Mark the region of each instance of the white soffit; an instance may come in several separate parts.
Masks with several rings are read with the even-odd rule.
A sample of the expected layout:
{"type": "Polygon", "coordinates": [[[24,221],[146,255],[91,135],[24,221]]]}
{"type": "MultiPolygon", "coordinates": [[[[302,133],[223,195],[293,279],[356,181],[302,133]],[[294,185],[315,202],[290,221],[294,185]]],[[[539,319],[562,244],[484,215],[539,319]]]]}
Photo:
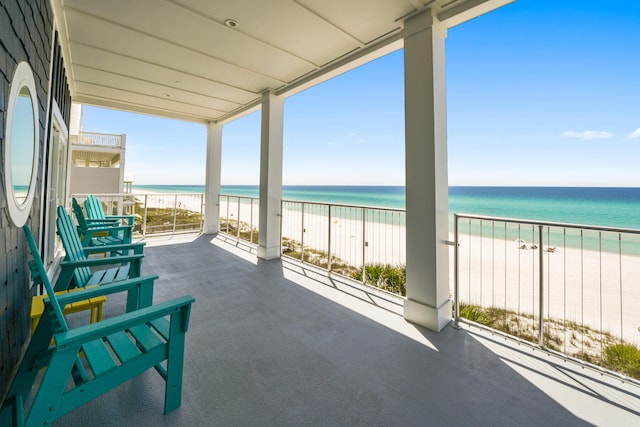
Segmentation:
{"type": "Polygon", "coordinates": [[[72,98],[76,102],[199,122],[228,120],[259,105],[262,91],[271,90],[281,94],[292,94],[400,47],[404,19],[430,8],[448,28],[504,5],[512,0],[204,0],[51,0],[60,34],[72,98]],[[230,18],[239,24],[233,29],[224,23],[230,18]]]}

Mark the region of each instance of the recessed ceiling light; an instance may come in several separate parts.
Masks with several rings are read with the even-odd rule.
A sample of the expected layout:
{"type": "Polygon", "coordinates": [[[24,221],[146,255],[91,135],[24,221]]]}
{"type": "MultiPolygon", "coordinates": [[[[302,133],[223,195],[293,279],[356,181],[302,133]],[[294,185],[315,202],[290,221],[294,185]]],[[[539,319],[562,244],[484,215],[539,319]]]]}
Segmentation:
{"type": "Polygon", "coordinates": [[[226,26],[230,27],[231,28],[235,28],[239,25],[237,21],[233,19],[226,19],[224,22],[226,26]]]}

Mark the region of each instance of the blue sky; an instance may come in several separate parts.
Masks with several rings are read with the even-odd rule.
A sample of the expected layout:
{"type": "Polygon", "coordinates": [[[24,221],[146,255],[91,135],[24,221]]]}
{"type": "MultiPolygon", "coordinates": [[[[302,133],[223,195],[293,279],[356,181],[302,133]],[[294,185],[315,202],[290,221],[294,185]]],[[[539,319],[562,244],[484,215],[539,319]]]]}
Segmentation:
{"type": "MultiPolygon", "coordinates": [[[[630,186],[640,187],[640,59],[640,2],[628,0],[519,0],[496,11],[450,30],[446,44],[449,175],[450,185],[630,186]]],[[[285,104],[283,180],[285,184],[404,185],[404,124],[403,51],[399,51],[286,99],[285,104]]],[[[206,128],[202,125],[85,106],[82,127],[88,131],[127,134],[126,173],[138,184],[204,184],[205,168],[206,128]]],[[[258,184],[260,112],[224,125],[222,184],[258,184]]]]}

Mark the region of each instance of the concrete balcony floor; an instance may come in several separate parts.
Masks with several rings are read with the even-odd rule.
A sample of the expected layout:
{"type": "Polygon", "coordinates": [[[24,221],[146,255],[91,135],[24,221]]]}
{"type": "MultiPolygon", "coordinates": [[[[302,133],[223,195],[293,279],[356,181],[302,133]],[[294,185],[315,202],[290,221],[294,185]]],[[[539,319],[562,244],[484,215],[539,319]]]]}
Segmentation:
{"type": "MultiPolygon", "coordinates": [[[[401,315],[403,300],[368,291],[284,260],[258,262],[255,256],[226,242],[224,238],[202,235],[149,240],[145,250],[144,273],[160,275],[155,287],[155,302],[189,293],[195,297],[187,340],[182,408],[163,416],[164,383],[153,369],[64,417],[55,424],[67,426],[327,426],[406,426],[479,425],[505,426],[640,425],[640,388],[469,326],[459,330],[447,326],[439,335],[406,322],[401,315]]],[[[107,315],[119,301],[112,298],[107,303],[107,315]]]]}

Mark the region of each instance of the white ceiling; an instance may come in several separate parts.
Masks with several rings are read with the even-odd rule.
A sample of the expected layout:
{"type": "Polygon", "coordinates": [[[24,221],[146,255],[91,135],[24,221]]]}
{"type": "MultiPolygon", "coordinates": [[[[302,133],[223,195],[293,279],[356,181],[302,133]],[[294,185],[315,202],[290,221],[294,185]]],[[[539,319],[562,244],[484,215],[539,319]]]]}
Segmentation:
{"type": "Polygon", "coordinates": [[[263,91],[269,90],[288,95],[402,46],[403,21],[424,9],[431,8],[448,28],[501,6],[514,0],[51,0],[61,38],[72,98],[75,102],[200,122],[227,120],[258,105],[263,91]],[[237,28],[231,28],[224,23],[228,18],[237,21],[237,28]]]}

